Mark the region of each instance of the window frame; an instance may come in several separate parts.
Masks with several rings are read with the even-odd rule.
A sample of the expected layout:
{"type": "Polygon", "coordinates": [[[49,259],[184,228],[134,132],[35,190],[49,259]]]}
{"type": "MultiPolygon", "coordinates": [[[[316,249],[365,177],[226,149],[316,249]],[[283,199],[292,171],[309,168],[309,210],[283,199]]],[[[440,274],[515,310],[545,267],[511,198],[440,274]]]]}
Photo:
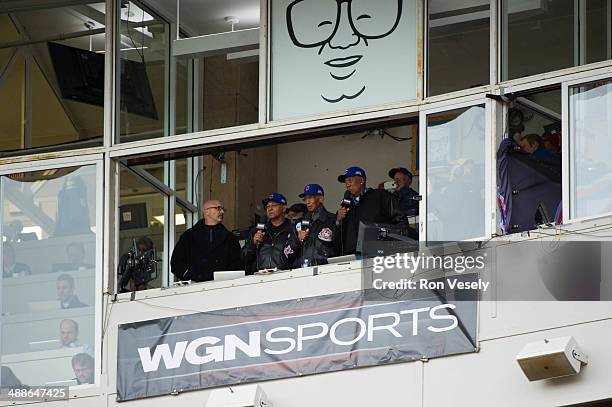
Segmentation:
{"type": "MultiPolygon", "coordinates": [[[[104,164],[102,154],[90,154],[77,157],[70,157],[42,160],[30,164],[26,162],[4,165],[0,166],[0,177],[21,172],[29,172],[71,167],[82,167],[94,165],[96,170],[95,198],[96,202],[95,217],[96,223],[95,242],[96,246],[95,257],[94,311],[94,340],[95,379],[93,384],[70,386],[71,395],[82,396],[99,393],[103,386],[101,377],[104,373],[102,363],[102,337],[104,333],[103,320],[103,296],[104,264],[104,214],[105,210],[103,197],[104,181],[104,164]]],[[[3,214],[0,212],[0,236],[2,233],[2,223],[3,214]]],[[[0,261],[2,261],[2,254],[0,250],[0,261]]]]}

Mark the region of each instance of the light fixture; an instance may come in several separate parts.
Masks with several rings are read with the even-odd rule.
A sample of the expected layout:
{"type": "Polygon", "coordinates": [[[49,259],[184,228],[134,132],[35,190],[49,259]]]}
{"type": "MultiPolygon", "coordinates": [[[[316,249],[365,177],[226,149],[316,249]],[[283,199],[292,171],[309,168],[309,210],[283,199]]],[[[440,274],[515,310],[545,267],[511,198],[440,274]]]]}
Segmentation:
{"type": "Polygon", "coordinates": [[[231,24],[231,31],[233,32],[235,29],[235,25],[239,23],[239,18],[235,16],[226,16],[224,19],[226,23],[231,24]]]}

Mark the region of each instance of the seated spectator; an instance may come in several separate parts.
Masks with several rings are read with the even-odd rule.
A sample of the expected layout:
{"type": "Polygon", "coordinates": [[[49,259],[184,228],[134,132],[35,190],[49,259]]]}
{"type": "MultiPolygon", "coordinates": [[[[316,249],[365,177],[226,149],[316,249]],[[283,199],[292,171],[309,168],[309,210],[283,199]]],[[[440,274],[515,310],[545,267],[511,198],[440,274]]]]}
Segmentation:
{"type": "Polygon", "coordinates": [[[59,301],[60,299],[62,309],[67,309],[85,307],[88,305],[81,302],[78,298],[74,293],[75,283],[73,277],[68,274],[60,274],[56,280],[57,297],[59,301]]]}
{"type": "Polygon", "coordinates": [[[81,344],[78,339],[79,331],[79,326],[77,322],[71,319],[65,319],[61,321],[59,326],[60,330],[60,344],[61,348],[76,348],[83,347],[83,352],[88,354],[93,357],[93,350],[90,346],[81,344]]]}
{"type": "Polygon", "coordinates": [[[3,243],[3,278],[24,276],[31,274],[31,270],[29,266],[23,263],[16,262],[16,254],[14,248],[8,243],[3,243]]]}
{"type": "Polygon", "coordinates": [[[553,132],[551,133],[547,132],[542,135],[543,144],[546,150],[554,154],[561,154],[561,136],[559,132],[553,132]]]}
{"type": "Polygon", "coordinates": [[[95,267],[93,264],[85,263],[85,251],[84,247],[81,243],[77,242],[71,242],[66,248],[66,256],[68,261],[65,263],[56,263],[52,265],[52,272],[60,272],[81,270],[94,269],[95,267]]]}
{"type": "Polygon", "coordinates": [[[542,139],[539,135],[535,134],[528,134],[522,138],[519,142],[521,149],[526,153],[532,154],[535,157],[547,159],[554,159],[555,157],[552,153],[544,148],[544,144],[542,139]]]}
{"type": "Polygon", "coordinates": [[[72,357],[71,362],[77,384],[94,384],[94,368],[95,362],[93,358],[89,355],[85,353],[78,353],[72,357]]]}

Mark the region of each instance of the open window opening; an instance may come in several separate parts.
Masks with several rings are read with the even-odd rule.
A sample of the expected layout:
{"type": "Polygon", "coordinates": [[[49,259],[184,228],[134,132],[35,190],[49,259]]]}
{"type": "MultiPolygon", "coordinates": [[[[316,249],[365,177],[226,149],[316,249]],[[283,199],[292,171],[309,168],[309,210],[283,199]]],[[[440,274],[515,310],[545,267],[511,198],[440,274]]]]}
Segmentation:
{"type": "MultiPolygon", "coordinates": [[[[258,224],[265,224],[269,229],[273,218],[280,216],[298,234],[302,221],[312,208],[303,198],[306,186],[316,184],[311,195],[320,196],[320,204],[330,213],[331,225],[318,230],[315,237],[329,244],[329,250],[313,264],[301,262],[296,258],[283,266],[272,264],[275,268],[291,269],[334,262],[329,258],[355,254],[355,250],[336,245],[336,234],[343,233],[335,228],[336,214],[347,195],[347,182],[341,182],[350,167],[359,167],[368,190],[385,191],[383,195],[393,202],[393,210],[400,215],[387,221],[403,225],[405,236],[412,240],[418,239],[418,211],[420,196],[418,192],[417,118],[410,118],[395,122],[386,122],[325,131],[314,134],[291,135],[273,140],[247,142],[226,146],[204,148],[200,151],[176,152],[174,162],[186,161],[188,169],[174,171],[175,184],[172,188],[171,172],[162,172],[173,160],[159,161],[159,157],[134,158],[125,161],[120,172],[119,255],[125,255],[139,238],[148,237],[153,241],[159,261],[155,278],[140,287],[126,285],[130,289],[156,288],[180,280],[206,281],[216,279],[218,272],[233,270],[247,274],[263,268],[265,253],[258,252],[254,261],[243,254],[243,249],[250,244],[258,224]],[[184,231],[197,224],[202,224],[211,211],[221,212],[221,223],[239,242],[238,267],[223,262],[209,274],[194,274],[182,278],[186,270],[176,271],[176,251],[185,237],[184,231]],[[281,206],[279,213],[270,213],[269,203],[281,206]],[[173,225],[166,225],[165,219],[174,219],[173,225]]],[[[188,251],[194,253],[192,246],[188,251]]]]}
{"type": "Polygon", "coordinates": [[[497,158],[497,174],[499,233],[504,234],[516,233],[531,230],[542,224],[550,225],[562,223],[563,216],[562,212],[561,129],[561,89],[557,87],[552,89],[533,91],[529,93],[512,95],[507,99],[507,110],[504,134],[498,145],[497,158]]]}

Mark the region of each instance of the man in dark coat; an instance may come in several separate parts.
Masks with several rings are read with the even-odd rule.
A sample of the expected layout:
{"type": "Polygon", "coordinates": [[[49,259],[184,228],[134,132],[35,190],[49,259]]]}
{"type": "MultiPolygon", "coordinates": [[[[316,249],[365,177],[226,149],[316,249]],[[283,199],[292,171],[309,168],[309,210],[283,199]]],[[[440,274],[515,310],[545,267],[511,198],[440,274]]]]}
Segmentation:
{"type": "Polygon", "coordinates": [[[289,251],[293,253],[289,256],[295,268],[317,265],[327,264],[327,258],[335,256],[335,246],[333,240],[335,236],[335,215],[327,211],[323,205],[325,199],[323,188],[317,184],[307,184],[304,189],[304,192],[298,196],[304,199],[307,209],[307,213],[302,220],[296,223],[297,234],[288,242],[289,251]]]}
{"type": "Polygon", "coordinates": [[[405,216],[414,216],[418,215],[419,205],[419,194],[413,189],[411,187],[413,176],[409,170],[403,167],[389,169],[388,176],[395,181],[395,191],[392,193],[399,199],[399,209],[405,216]]]}
{"type": "Polygon", "coordinates": [[[268,219],[266,223],[252,228],[242,250],[242,258],[245,264],[247,272],[252,273],[258,270],[269,269],[288,269],[291,265],[291,249],[286,247],[290,237],[296,233],[293,224],[290,220],[285,218],[285,214],[287,202],[286,198],[280,193],[272,193],[267,198],[262,201],[268,219]]]}
{"type": "Polygon", "coordinates": [[[60,300],[61,309],[69,309],[76,308],[87,307],[87,304],[83,303],[79,299],[74,293],[75,287],[75,283],[74,279],[71,275],[67,274],[62,274],[57,277],[56,282],[57,295],[59,302],[60,300]]]}
{"type": "Polygon", "coordinates": [[[356,253],[358,235],[360,222],[364,222],[388,224],[399,223],[402,219],[402,215],[399,210],[397,198],[385,190],[368,188],[366,184],[366,173],[361,167],[348,167],[344,174],[338,176],[338,181],[346,185],[345,200],[349,202],[339,208],[336,217],[336,224],[339,230],[337,244],[340,254],[345,255],[356,253]]]}
{"type": "Polygon", "coordinates": [[[237,237],[222,225],[225,209],[219,200],[211,200],[204,203],[204,218],[183,233],[173,251],[171,259],[171,272],[181,281],[191,280],[199,282],[214,280],[214,271],[242,270],[243,266],[240,256],[240,247],[237,237]]]}

